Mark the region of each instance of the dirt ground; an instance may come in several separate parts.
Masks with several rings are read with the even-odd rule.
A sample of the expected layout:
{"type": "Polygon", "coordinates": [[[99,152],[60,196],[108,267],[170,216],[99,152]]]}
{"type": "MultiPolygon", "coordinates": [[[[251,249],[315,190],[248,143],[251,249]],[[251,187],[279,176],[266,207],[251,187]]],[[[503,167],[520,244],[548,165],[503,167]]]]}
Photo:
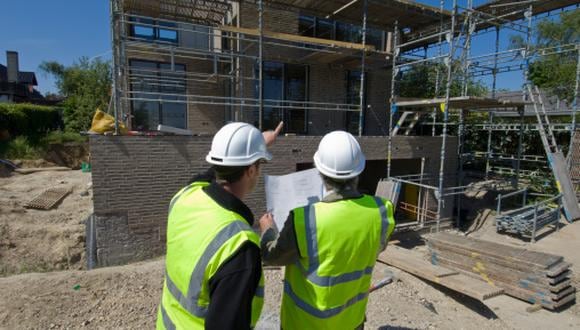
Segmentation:
{"type": "MultiPolygon", "coordinates": [[[[84,268],[84,220],[92,210],[91,194],[81,196],[90,182],[90,175],[77,171],[45,172],[0,178],[0,270],[0,306],[0,329],[39,329],[113,328],[117,329],[154,328],[157,307],[162,289],[164,258],[124,266],[105,268],[88,271],[79,269],[84,268]],[[72,186],[74,191],[55,210],[47,211],[25,209],[22,205],[45,189],[54,186],[72,186]]],[[[539,311],[532,313],[525,311],[529,304],[506,296],[500,296],[481,302],[427,282],[391,267],[378,263],[373,274],[374,283],[391,274],[397,280],[370,295],[365,328],[373,329],[580,329],[580,305],[574,305],[560,312],[539,311]]],[[[470,234],[476,237],[563,255],[574,264],[575,280],[579,278],[580,223],[568,224],[559,231],[542,235],[537,244],[530,244],[515,238],[496,234],[493,227],[493,218],[487,217],[478,224],[478,230],[470,234]]],[[[266,274],[266,302],[258,329],[279,329],[279,311],[282,293],[283,269],[267,269],[266,274]]]]}
{"type": "MultiPolygon", "coordinates": [[[[51,329],[98,328],[150,329],[154,327],[157,306],[161,292],[164,261],[160,259],[152,261],[117,267],[104,268],[90,271],[69,271],[46,273],[21,274],[0,279],[0,328],[11,329],[17,328],[26,329],[46,328],[51,329]]],[[[395,282],[371,294],[367,311],[366,329],[475,329],[568,329],[580,327],[580,320],[576,314],[569,310],[559,313],[553,313],[543,310],[533,313],[526,312],[527,303],[504,296],[493,298],[484,304],[444,289],[437,288],[412,276],[382,264],[377,264],[373,276],[374,281],[378,281],[387,274],[393,274],[397,278],[395,282]]],[[[279,309],[282,291],[283,270],[266,270],[266,303],[258,329],[279,329],[279,309]]]]}
{"type": "Polygon", "coordinates": [[[85,230],[84,221],[92,211],[92,194],[88,185],[91,181],[90,174],[79,171],[44,171],[25,175],[14,173],[10,176],[0,178],[0,276],[30,272],[40,272],[69,269],[82,269],[86,263],[84,255],[85,237],[85,230]],[[54,187],[70,187],[73,191],[56,207],[48,211],[24,208],[24,204],[48,188],[54,187]]]}

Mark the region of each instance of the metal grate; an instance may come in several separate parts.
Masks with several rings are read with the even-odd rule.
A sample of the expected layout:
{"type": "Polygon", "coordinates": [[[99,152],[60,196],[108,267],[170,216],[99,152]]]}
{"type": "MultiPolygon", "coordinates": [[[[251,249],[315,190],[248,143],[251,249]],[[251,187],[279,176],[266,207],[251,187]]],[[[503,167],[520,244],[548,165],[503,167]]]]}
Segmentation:
{"type": "Polygon", "coordinates": [[[46,190],[42,193],[27,203],[26,202],[25,207],[45,210],[49,210],[68,195],[72,191],[71,188],[51,188],[46,190]]]}

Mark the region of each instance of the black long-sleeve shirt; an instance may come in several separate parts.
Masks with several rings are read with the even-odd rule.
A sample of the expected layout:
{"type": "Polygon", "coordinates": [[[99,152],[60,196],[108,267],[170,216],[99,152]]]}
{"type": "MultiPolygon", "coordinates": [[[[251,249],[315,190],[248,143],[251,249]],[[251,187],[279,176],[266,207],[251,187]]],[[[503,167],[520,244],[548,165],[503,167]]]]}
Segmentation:
{"type": "MultiPolygon", "coordinates": [[[[251,242],[245,242],[230,259],[223,264],[209,281],[210,301],[205,322],[206,329],[250,329],[251,323],[251,313],[252,301],[258,287],[262,272],[260,248],[251,242]]],[[[212,168],[205,173],[192,178],[192,182],[206,181],[212,183],[202,189],[217,203],[224,208],[240,214],[251,227],[254,221],[254,216],[250,209],[239,199],[225,190],[217,183],[212,168]]]]}

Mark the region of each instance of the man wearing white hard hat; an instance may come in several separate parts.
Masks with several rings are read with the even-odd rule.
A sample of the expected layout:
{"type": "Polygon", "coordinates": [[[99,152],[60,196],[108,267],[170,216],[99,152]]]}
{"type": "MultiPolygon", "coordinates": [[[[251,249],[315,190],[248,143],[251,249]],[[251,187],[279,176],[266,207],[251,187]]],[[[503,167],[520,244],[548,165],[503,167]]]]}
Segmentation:
{"type": "Polygon", "coordinates": [[[272,144],[282,128],[282,123],[273,131],[262,133],[252,125],[244,123],[231,123],[220,129],[214,137],[206,161],[214,166],[206,173],[195,177],[190,184],[179,191],[170,202],[167,229],[167,248],[164,286],[156,323],[157,329],[249,329],[254,327],[259,317],[263,303],[263,278],[258,236],[251,228],[254,221],[253,213],[241,200],[255,188],[260,175],[260,163],[272,159],[266,147],[272,144]]]}
{"type": "Polygon", "coordinates": [[[262,256],[265,265],[285,265],[284,292],[281,311],[281,329],[355,329],[363,327],[372,271],[378,254],[385,249],[388,239],[394,228],[393,207],[390,202],[379,197],[360,194],[357,189],[358,177],[365,168],[365,158],[357,141],[351,134],[343,131],[335,131],[324,136],[313,159],[329,193],[321,201],[292,211],[279,235],[273,225],[272,215],[266,214],[260,220],[262,256]]]}

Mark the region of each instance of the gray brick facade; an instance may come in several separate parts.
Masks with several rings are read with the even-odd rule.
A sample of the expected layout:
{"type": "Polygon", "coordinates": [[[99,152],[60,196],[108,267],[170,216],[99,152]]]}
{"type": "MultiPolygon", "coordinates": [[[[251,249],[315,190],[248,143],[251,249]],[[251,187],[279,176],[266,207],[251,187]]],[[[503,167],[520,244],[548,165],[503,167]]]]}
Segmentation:
{"type": "MultiPolygon", "coordinates": [[[[90,145],[94,199],[97,257],[97,265],[115,265],[146,258],[163,253],[167,210],[170,199],[179,189],[186,185],[193,175],[208,168],[204,158],[210,148],[211,136],[183,137],[179,136],[140,137],[124,136],[91,136],[90,145]]],[[[275,175],[287,174],[312,163],[312,157],[321,137],[313,136],[280,137],[273,149],[274,160],[263,167],[263,173],[275,175]]],[[[393,138],[393,175],[404,174],[406,160],[426,158],[425,172],[438,173],[439,155],[441,139],[437,137],[409,137],[399,136],[393,138]],[[397,159],[402,162],[397,166],[397,159]]],[[[387,138],[366,136],[358,138],[368,161],[385,161],[387,152],[387,138]]],[[[265,210],[264,185],[260,182],[256,190],[245,200],[258,218],[265,210]]],[[[372,183],[385,176],[384,172],[372,172],[362,174],[368,190],[372,190],[372,183]]],[[[456,169],[455,156],[445,162],[447,173],[454,173],[456,169]]],[[[456,150],[456,138],[448,138],[448,150],[456,150]]]]}

